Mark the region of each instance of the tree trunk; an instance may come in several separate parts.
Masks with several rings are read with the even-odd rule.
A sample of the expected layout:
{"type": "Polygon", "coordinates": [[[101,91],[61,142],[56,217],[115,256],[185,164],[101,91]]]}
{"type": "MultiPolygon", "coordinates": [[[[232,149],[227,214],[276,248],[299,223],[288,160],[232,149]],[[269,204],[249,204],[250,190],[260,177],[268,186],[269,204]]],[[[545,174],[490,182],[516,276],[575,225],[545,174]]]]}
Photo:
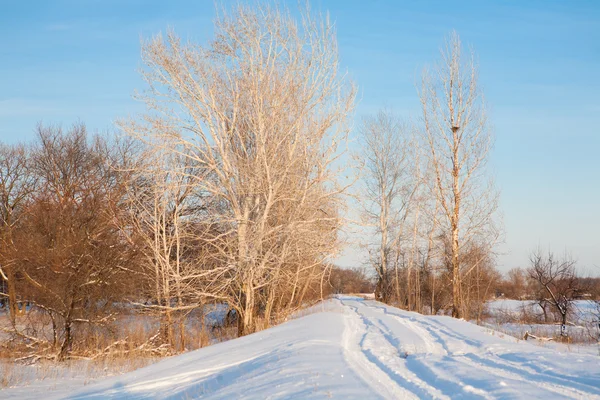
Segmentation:
{"type": "Polygon", "coordinates": [[[8,294],[9,315],[10,321],[13,327],[15,326],[16,322],[16,316],[20,314],[17,302],[17,296],[15,286],[15,275],[11,267],[8,267],[6,273],[8,279],[6,282],[8,294]]]}
{"type": "Polygon", "coordinates": [[[58,337],[58,329],[56,321],[54,316],[51,311],[50,313],[49,311],[49,315],[51,319],[53,335],[53,341],[52,345],[55,346],[57,345],[58,337]]]}
{"type": "Polygon", "coordinates": [[[375,292],[375,296],[377,300],[387,304],[389,303],[389,289],[387,279],[387,275],[380,275],[377,283],[375,292]]]}
{"type": "Polygon", "coordinates": [[[458,231],[457,227],[455,223],[453,223],[452,232],[452,291],[453,305],[452,316],[455,318],[461,318],[462,314],[460,306],[460,272],[458,244],[458,231]]]}
{"type": "Polygon", "coordinates": [[[538,304],[542,310],[544,318],[544,322],[546,323],[548,322],[548,318],[546,308],[542,303],[538,303],[538,304]]]}
{"type": "MultiPolygon", "coordinates": [[[[163,320],[163,325],[162,329],[165,341],[173,350],[175,347],[173,329],[173,324],[172,311],[168,308],[165,312],[165,317],[163,320]]],[[[167,302],[166,307],[170,307],[167,302]]]]}
{"type": "Polygon", "coordinates": [[[275,298],[275,292],[274,287],[275,286],[271,285],[271,289],[269,290],[269,294],[265,309],[264,317],[264,321],[263,328],[266,329],[270,326],[271,315],[275,298]]]}
{"type": "Polygon", "coordinates": [[[64,338],[58,357],[58,361],[64,361],[69,353],[71,349],[72,345],[72,335],[71,328],[72,323],[69,316],[65,319],[64,330],[65,330],[64,334],[64,338]]]}
{"type": "Polygon", "coordinates": [[[249,281],[247,281],[243,289],[243,310],[238,320],[238,336],[244,336],[248,334],[253,333],[254,329],[254,308],[255,304],[254,295],[254,291],[252,283],[249,281]]]}

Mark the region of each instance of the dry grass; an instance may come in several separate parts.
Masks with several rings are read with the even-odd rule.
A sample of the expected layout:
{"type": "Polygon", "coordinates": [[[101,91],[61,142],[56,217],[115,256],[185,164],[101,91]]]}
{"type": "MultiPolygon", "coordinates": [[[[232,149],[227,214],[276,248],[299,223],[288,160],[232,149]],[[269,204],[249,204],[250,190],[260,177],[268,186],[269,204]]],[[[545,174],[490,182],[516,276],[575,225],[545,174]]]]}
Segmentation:
{"type": "MultiPolygon", "coordinates": [[[[237,325],[223,325],[217,321],[225,321],[218,317],[205,324],[200,315],[189,315],[185,323],[184,348],[177,351],[161,347],[159,342],[152,342],[152,338],[157,336],[159,322],[156,316],[137,314],[133,313],[121,315],[109,325],[101,326],[82,325],[76,326],[75,339],[70,359],[63,362],[56,362],[57,348],[48,348],[37,353],[22,340],[9,340],[11,336],[5,333],[0,346],[0,388],[4,388],[29,385],[35,381],[70,379],[77,379],[85,385],[100,378],[129,372],[149,365],[168,355],[194,350],[237,337],[237,325]],[[35,353],[35,357],[23,358],[35,353]],[[155,351],[162,348],[166,351],[155,351]]],[[[323,301],[312,303],[290,315],[277,315],[270,321],[270,325],[276,325],[291,318],[296,318],[318,312],[344,312],[337,301],[323,301]]],[[[37,334],[47,339],[51,339],[49,321],[41,314],[30,313],[19,320],[20,327],[29,332],[37,334]]],[[[259,330],[265,327],[264,321],[257,320],[259,330]]],[[[0,313],[0,322],[6,316],[0,313]]]]}
{"type": "Polygon", "coordinates": [[[10,327],[6,313],[0,314],[0,388],[28,385],[34,381],[68,378],[78,378],[85,384],[101,377],[125,373],[144,367],[157,361],[165,356],[196,349],[237,337],[237,328],[230,326],[221,326],[217,323],[211,322],[214,326],[203,324],[201,315],[189,315],[185,322],[184,346],[178,340],[178,349],[174,350],[162,344],[158,335],[159,321],[156,316],[137,314],[133,312],[120,314],[111,324],[100,326],[81,324],[75,326],[75,339],[69,360],[57,363],[58,346],[51,346],[52,332],[50,320],[42,313],[30,312],[18,319],[18,329],[50,342],[45,346],[32,346],[30,342],[1,329],[10,327]]]}
{"type": "Polygon", "coordinates": [[[73,360],[60,363],[53,361],[45,360],[41,360],[33,364],[22,364],[9,359],[0,359],[0,388],[4,388],[28,385],[35,381],[56,380],[63,378],[78,378],[86,384],[103,377],[117,375],[135,370],[149,365],[157,361],[157,358],[141,357],[124,357],[118,355],[110,355],[100,358],[92,360],[73,360]]]}

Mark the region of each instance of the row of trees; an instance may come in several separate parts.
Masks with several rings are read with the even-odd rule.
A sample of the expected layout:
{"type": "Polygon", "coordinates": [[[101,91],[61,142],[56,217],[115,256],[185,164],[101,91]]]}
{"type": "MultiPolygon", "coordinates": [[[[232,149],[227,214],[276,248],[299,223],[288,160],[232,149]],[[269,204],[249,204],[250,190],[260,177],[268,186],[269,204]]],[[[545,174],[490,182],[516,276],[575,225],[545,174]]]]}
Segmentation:
{"type": "Polygon", "coordinates": [[[547,322],[549,309],[555,309],[564,325],[574,299],[590,289],[593,282],[584,280],[577,276],[575,264],[570,258],[559,259],[551,253],[544,255],[539,251],[533,253],[529,268],[511,270],[506,281],[496,269],[494,249],[501,236],[498,214],[498,193],[486,167],[493,141],[492,131],[488,122],[483,94],[478,83],[478,72],[474,54],[464,55],[459,36],[454,32],[448,38],[441,52],[441,62],[423,72],[419,93],[422,112],[419,121],[408,124],[386,109],[364,118],[359,129],[364,163],[361,172],[364,184],[357,198],[361,199],[363,222],[377,233],[362,242],[369,253],[369,262],[376,277],[376,297],[381,301],[419,312],[450,312],[454,317],[480,320],[483,314],[485,301],[504,288],[519,292],[521,296],[536,299],[547,322]]]}
{"type": "Polygon", "coordinates": [[[239,335],[249,334],[321,295],[327,284],[332,260],[338,250],[344,187],[339,185],[334,164],[343,150],[356,89],[339,71],[334,29],[328,20],[314,19],[305,11],[299,24],[288,12],[263,6],[251,9],[243,5],[217,19],[215,39],[206,46],[182,43],[173,32],[142,43],[143,75],[149,89],[137,97],[147,105],[147,112],[140,118],[119,122],[122,139],[89,135],[82,123],[64,131],[58,127],[39,126],[36,144],[0,147],[0,272],[9,305],[12,339],[62,359],[70,355],[77,334],[87,326],[104,326],[117,317],[127,303],[161,318],[159,337],[172,348],[185,348],[185,316],[209,303],[227,304],[236,320],[239,335]],[[50,333],[26,323],[24,304],[49,318],[50,333]]]}
{"type": "Polygon", "coordinates": [[[463,57],[459,36],[452,33],[443,49],[441,63],[424,72],[419,93],[422,107],[422,116],[419,123],[410,125],[400,120],[389,111],[381,111],[376,115],[365,118],[360,129],[365,166],[364,171],[365,192],[362,198],[364,222],[377,231],[376,240],[366,243],[377,278],[376,297],[382,301],[396,303],[411,310],[436,312],[449,309],[454,317],[471,317],[481,314],[483,301],[492,294],[499,275],[494,268],[493,248],[499,237],[496,216],[498,194],[490,179],[486,178],[486,164],[492,144],[492,134],[488,125],[482,93],[477,82],[478,75],[473,55],[463,57]]]}

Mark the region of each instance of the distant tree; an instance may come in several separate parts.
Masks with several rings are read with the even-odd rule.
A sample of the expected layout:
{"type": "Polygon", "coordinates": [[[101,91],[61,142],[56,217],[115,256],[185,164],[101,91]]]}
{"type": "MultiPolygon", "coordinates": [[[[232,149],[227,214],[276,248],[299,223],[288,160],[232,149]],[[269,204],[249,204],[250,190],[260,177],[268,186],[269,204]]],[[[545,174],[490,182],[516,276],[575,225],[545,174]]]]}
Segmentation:
{"type": "Polygon", "coordinates": [[[371,253],[370,262],[377,275],[375,294],[376,299],[388,304],[393,293],[392,279],[397,271],[404,226],[410,211],[410,205],[418,184],[413,173],[415,162],[412,152],[416,146],[411,146],[410,129],[389,111],[380,111],[375,115],[364,118],[359,130],[362,150],[361,157],[364,161],[363,181],[366,189],[361,195],[363,207],[363,218],[367,225],[375,228],[376,235],[366,244],[371,253]]]}
{"type": "Polygon", "coordinates": [[[501,289],[505,296],[505,297],[513,299],[524,299],[531,295],[528,285],[528,274],[526,270],[522,268],[513,268],[506,273],[506,276],[501,285],[501,289]]]}
{"type": "Polygon", "coordinates": [[[333,267],[330,272],[329,283],[333,294],[347,294],[372,293],[374,289],[372,280],[368,276],[363,268],[354,268],[348,269],[337,267],[333,267]]]}
{"type": "MultiPolygon", "coordinates": [[[[560,259],[556,258],[554,254],[550,252],[545,256],[538,250],[531,255],[530,260],[531,264],[528,270],[529,277],[537,284],[538,304],[548,304],[552,306],[560,316],[561,322],[563,327],[560,333],[567,334],[564,330],[567,323],[567,317],[572,310],[573,305],[573,301],[581,290],[580,281],[577,276],[575,265],[575,261],[568,257],[560,259]]],[[[545,307],[541,305],[546,319],[547,317],[545,307]]]]}

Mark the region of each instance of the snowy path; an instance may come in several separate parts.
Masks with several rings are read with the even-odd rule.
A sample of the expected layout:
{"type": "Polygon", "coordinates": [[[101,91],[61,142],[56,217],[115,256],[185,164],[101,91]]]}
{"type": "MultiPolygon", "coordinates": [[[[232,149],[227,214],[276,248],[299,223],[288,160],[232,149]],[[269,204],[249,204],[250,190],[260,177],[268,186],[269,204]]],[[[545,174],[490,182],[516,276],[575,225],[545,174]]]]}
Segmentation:
{"type": "Polygon", "coordinates": [[[46,398],[91,399],[118,398],[137,399],[160,398],[206,398],[210,399],[249,398],[383,398],[394,399],[427,398],[454,399],[458,398],[493,399],[497,398],[600,399],[600,357],[588,354],[562,353],[554,349],[523,342],[466,322],[446,317],[424,316],[356,298],[344,297],[327,303],[326,310],[302,317],[268,330],[168,359],[131,373],[102,381],[84,388],[69,387],[68,380],[57,385],[58,391],[42,393],[39,387],[18,388],[0,391],[0,398],[46,398]]]}
{"type": "Polygon", "coordinates": [[[465,322],[446,317],[431,317],[402,311],[373,302],[343,298],[342,303],[353,312],[347,319],[347,331],[352,332],[350,338],[344,342],[348,362],[373,390],[388,398],[562,398],[600,398],[600,358],[588,355],[563,354],[526,343],[517,343],[516,339],[508,337],[499,337],[494,332],[465,322]]]}

